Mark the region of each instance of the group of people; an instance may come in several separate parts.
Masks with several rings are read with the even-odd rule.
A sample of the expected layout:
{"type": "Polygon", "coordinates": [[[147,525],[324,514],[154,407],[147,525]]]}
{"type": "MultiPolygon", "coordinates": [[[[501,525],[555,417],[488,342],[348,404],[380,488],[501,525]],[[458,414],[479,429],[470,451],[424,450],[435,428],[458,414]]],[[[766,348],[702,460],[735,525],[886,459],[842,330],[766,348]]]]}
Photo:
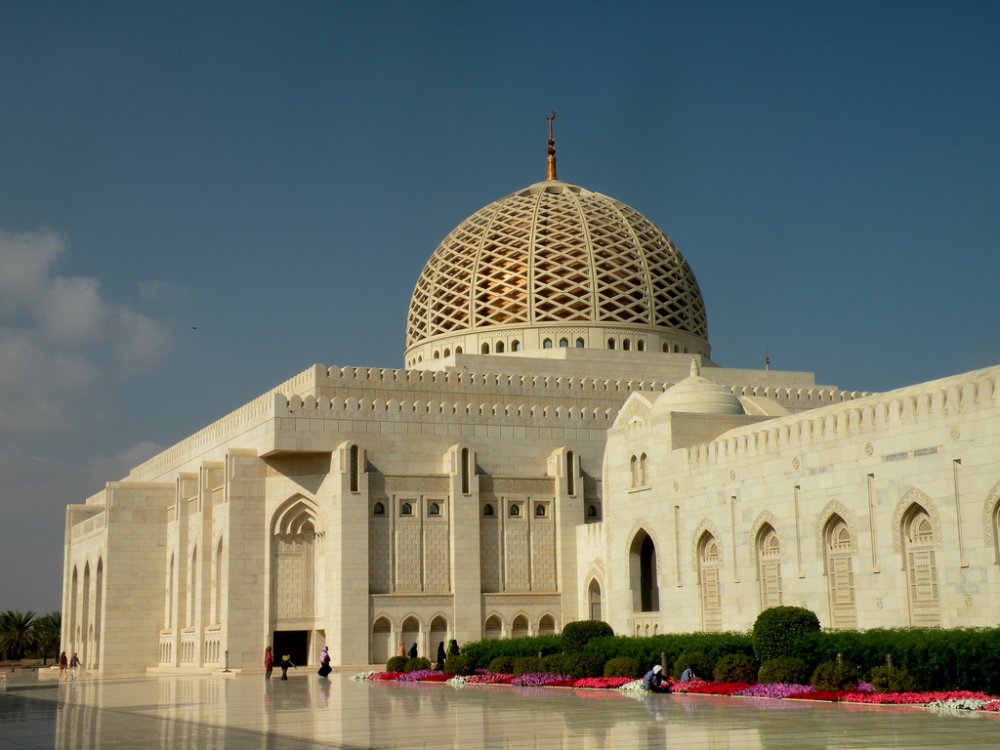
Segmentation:
{"type": "MultiPolygon", "coordinates": [[[[444,641],[439,642],[436,655],[435,668],[439,671],[443,671],[446,659],[451,656],[460,654],[460,649],[456,639],[450,639],[446,649],[444,641]]],[[[398,644],[396,656],[406,656],[410,658],[416,658],[418,654],[417,642],[413,642],[408,651],[402,639],[398,644]]]]}
{"type": "MultiPolygon", "coordinates": [[[[322,678],[326,679],[332,671],[331,658],[328,647],[324,645],[320,655],[320,666],[317,674],[322,678]]],[[[273,671],[274,662],[272,648],[267,646],[264,653],[264,658],[265,680],[270,679],[273,671]]],[[[282,654],[279,664],[282,673],[281,680],[287,681],[287,675],[288,669],[298,667],[292,662],[290,654],[282,654]]]]}
{"type": "Polygon", "coordinates": [[[67,659],[66,651],[62,651],[59,658],[60,679],[66,677],[68,667],[72,679],[76,679],[79,668],[81,664],[76,652],[74,652],[71,659],[67,659]]]}

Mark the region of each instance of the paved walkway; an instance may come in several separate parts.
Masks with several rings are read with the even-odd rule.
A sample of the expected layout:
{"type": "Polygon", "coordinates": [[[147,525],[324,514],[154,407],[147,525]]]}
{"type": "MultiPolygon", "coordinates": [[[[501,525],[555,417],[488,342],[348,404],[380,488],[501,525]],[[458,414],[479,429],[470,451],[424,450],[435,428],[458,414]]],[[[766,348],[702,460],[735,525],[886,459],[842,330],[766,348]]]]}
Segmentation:
{"type": "Polygon", "coordinates": [[[1000,716],[982,714],[944,715],[913,707],[874,707],[787,701],[671,695],[634,696],[612,691],[472,686],[460,689],[438,684],[360,683],[335,673],[328,682],[303,669],[286,682],[254,676],[147,676],[128,678],[82,678],[74,683],[47,681],[0,690],[0,750],[15,748],[132,748],[193,749],[223,748],[293,750],[304,748],[453,748],[457,750],[488,748],[555,750],[628,750],[666,748],[710,750],[897,748],[995,748],[1000,746],[1000,716]]]}

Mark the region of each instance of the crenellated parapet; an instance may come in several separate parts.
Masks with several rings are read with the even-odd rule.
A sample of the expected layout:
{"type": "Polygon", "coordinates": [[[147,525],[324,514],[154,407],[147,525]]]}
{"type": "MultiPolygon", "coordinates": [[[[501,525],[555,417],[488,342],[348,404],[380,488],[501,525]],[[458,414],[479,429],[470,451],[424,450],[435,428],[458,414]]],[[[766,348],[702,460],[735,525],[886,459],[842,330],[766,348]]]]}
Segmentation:
{"type": "Polygon", "coordinates": [[[755,425],[730,430],[715,440],[686,449],[691,464],[719,463],[831,441],[858,438],[881,427],[910,422],[916,425],[936,419],[955,417],[980,409],[1000,409],[1000,367],[993,367],[898,390],[835,404],[800,414],[772,419],[755,425]]]}

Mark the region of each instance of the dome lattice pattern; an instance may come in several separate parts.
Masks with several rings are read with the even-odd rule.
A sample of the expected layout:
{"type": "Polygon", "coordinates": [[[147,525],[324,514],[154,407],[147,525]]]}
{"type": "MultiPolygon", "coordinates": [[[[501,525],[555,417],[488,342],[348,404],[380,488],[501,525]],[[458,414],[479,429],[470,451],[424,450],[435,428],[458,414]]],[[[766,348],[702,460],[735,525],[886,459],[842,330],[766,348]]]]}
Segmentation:
{"type": "Polygon", "coordinates": [[[412,295],[407,328],[407,348],[433,337],[514,325],[557,324],[573,322],[656,326],[707,339],[707,317],[698,284],[685,259],[658,228],[634,209],[609,197],[566,183],[548,180],[493,202],[464,221],[445,238],[424,267],[412,295]]]}

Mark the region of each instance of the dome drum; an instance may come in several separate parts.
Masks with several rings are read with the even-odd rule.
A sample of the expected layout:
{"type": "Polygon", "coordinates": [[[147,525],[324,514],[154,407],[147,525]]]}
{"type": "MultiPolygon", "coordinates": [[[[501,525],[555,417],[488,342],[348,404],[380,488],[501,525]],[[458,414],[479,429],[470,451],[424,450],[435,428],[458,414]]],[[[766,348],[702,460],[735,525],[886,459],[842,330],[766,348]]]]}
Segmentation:
{"type": "Polygon", "coordinates": [[[592,350],[649,353],[694,354],[710,359],[710,348],[704,339],[677,331],[666,331],[652,326],[625,328],[610,324],[591,324],[586,326],[547,326],[495,328],[478,333],[472,332],[441,336],[426,340],[406,352],[405,368],[418,368],[436,360],[446,359],[457,354],[512,355],[543,357],[561,356],[559,349],[592,350]]]}

